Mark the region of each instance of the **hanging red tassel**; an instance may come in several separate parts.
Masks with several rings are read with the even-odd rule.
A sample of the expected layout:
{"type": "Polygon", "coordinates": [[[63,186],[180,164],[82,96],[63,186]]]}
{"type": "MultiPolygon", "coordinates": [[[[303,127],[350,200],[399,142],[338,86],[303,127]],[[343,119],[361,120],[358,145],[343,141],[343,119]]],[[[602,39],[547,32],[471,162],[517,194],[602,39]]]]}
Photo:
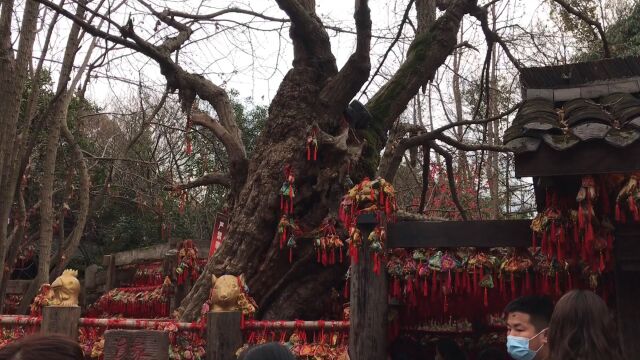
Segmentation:
{"type": "Polygon", "coordinates": [[[530,274],[528,270],[526,272],[525,284],[526,292],[527,294],[531,294],[531,283],[530,274]]]}
{"type": "Polygon", "coordinates": [[[451,270],[449,270],[448,273],[447,277],[447,281],[446,286],[448,294],[449,293],[451,293],[452,285],[452,281],[451,270]]]}
{"type": "Polygon", "coordinates": [[[615,220],[618,222],[622,222],[622,217],[621,210],[619,202],[616,202],[615,213],[615,220]]]}
{"type": "Polygon", "coordinates": [[[517,297],[516,291],[515,276],[513,272],[510,273],[511,287],[511,294],[513,298],[517,297]]]}
{"type": "Polygon", "coordinates": [[[339,250],[339,259],[340,263],[343,263],[343,250],[341,247],[339,250]]]}
{"type": "Polygon", "coordinates": [[[394,298],[399,299],[401,295],[401,287],[399,278],[395,277],[393,283],[392,295],[394,298]]]}
{"type": "Polygon", "coordinates": [[[455,273],[455,291],[459,293],[461,289],[460,276],[460,274],[457,270],[455,273]]]}
{"type": "Polygon", "coordinates": [[[423,296],[426,298],[428,295],[428,288],[427,277],[426,275],[423,279],[423,296]]]}
{"type": "Polygon", "coordinates": [[[289,190],[290,208],[290,213],[293,214],[294,212],[293,191],[292,184],[290,184],[289,190]]]}
{"type": "Polygon", "coordinates": [[[307,161],[310,161],[311,159],[311,151],[309,143],[307,143],[306,150],[307,157],[307,161]]]}
{"type": "Polygon", "coordinates": [[[570,290],[574,289],[573,285],[572,276],[570,272],[567,272],[568,289],[566,290],[570,290]]]}
{"type": "Polygon", "coordinates": [[[578,208],[578,225],[580,229],[584,228],[584,213],[581,203],[578,208]]]}
{"type": "Polygon", "coordinates": [[[556,295],[560,295],[561,293],[559,281],[559,275],[557,271],[555,274],[555,289],[556,295]]]}
{"type": "Polygon", "coordinates": [[[374,253],[373,261],[374,263],[373,272],[377,275],[379,275],[380,269],[380,263],[378,255],[378,253],[374,253]]]}
{"type": "Polygon", "coordinates": [[[349,279],[346,279],[343,291],[343,295],[345,299],[348,299],[349,297],[349,279]]]}
{"type": "Polygon", "coordinates": [[[479,280],[478,279],[478,275],[476,267],[474,265],[473,272],[473,291],[474,295],[477,295],[478,291],[478,284],[479,280]]]}
{"type": "Polygon", "coordinates": [[[436,271],[433,271],[432,274],[432,289],[431,294],[432,292],[432,297],[436,297],[435,296],[437,292],[437,278],[436,271]]]}
{"type": "Polygon", "coordinates": [[[599,270],[600,272],[604,272],[605,268],[605,264],[604,255],[602,251],[600,253],[599,259],[600,257],[599,270]]]}
{"type": "MultiPolygon", "coordinates": [[[[326,266],[328,262],[327,254],[326,249],[327,248],[323,248],[322,251],[321,261],[324,266],[326,266]]],[[[375,272],[375,267],[374,270],[375,272]]]]}
{"type": "Polygon", "coordinates": [[[541,245],[541,250],[542,254],[547,254],[548,241],[547,240],[547,233],[548,232],[544,231],[542,236],[541,245]]]}
{"type": "Polygon", "coordinates": [[[488,307],[488,288],[485,287],[484,290],[484,300],[483,298],[484,307],[488,307]]]}

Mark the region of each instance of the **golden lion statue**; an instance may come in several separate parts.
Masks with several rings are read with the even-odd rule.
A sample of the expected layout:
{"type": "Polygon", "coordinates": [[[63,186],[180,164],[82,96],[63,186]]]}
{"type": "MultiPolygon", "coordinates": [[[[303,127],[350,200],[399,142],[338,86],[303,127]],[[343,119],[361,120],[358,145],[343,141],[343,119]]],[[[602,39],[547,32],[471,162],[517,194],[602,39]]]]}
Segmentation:
{"type": "Polygon", "coordinates": [[[231,275],[224,275],[220,277],[212,276],[212,289],[211,294],[212,312],[242,311],[246,315],[250,316],[254,314],[256,310],[255,302],[246,294],[244,289],[245,285],[244,274],[238,277],[231,275]]]}
{"type": "Polygon", "coordinates": [[[78,306],[80,290],[81,290],[80,282],[77,278],[78,272],[75,270],[67,269],[51,284],[51,288],[53,291],[53,296],[49,303],[50,306],[67,307],[71,307],[78,306]]]}

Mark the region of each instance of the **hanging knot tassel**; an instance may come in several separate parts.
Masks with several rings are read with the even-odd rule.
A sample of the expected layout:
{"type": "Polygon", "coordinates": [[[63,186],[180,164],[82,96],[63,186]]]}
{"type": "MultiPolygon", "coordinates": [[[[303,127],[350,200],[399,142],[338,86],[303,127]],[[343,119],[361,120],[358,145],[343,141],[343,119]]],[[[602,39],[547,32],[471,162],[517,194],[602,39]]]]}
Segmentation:
{"type": "Polygon", "coordinates": [[[578,225],[580,229],[584,228],[584,213],[583,208],[581,203],[578,208],[578,225]]]}
{"type": "Polygon", "coordinates": [[[605,262],[605,258],[603,253],[601,250],[599,258],[600,259],[599,266],[599,271],[603,273],[606,267],[605,262]]]}
{"type": "Polygon", "coordinates": [[[622,222],[622,218],[620,205],[619,202],[616,202],[615,213],[615,220],[618,222],[622,222]]]}
{"type": "Polygon", "coordinates": [[[321,261],[324,266],[326,266],[328,263],[328,259],[326,249],[325,247],[322,251],[321,261]]]}
{"type": "Polygon", "coordinates": [[[474,295],[477,295],[478,291],[478,276],[477,269],[474,265],[473,272],[473,291],[474,295]]]}
{"type": "Polygon", "coordinates": [[[382,185],[379,191],[380,195],[379,197],[380,201],[380,205],[384,205],[385,204],[385,200],[384,191],[383,192],[382,185]]]}
{"type": "Polygon", "coordinates": [[[398,277],[395,277],[393,283],[392,296],[397,299],[399,299],[401,296],[401,288],[400,281],[398,277]]]}
{"type": "Polygon", "coordinates": [[[448,291],[446,292],[451,293],[452,285],[452,279],[451,270],[448,271],[446,287],[448,291]]]}
{"type": "Polygon", "coordinates": [[[528,270],[526,272],[525,285],[526,293],[529,294],[530,294],[532,289],[531,288],[531,283],[530,274],[528,270]]]}
{"type": "Polygon", "coordinates": [[[432,297],[436,297],[435,296],[437,292],[437,278],[436,271],[433,271],[432,274],[432,287],[431,294],[432,292],[432,297]]]}
{"type": "Polygon", "coordinates": [[[293,190],[293,185],[291,184],[289,188],[289,193],[290,205],[290,209],[289,209],[291,214],[295,213],[294,212],[294,208],[293,195],[294,197],[293,190]]]}
{"type": "Polygon", "coordinates": [[[380,273],[380,262],[378,252],[374,253],[373,260],[374,264],[373,271],[376,275],[379,275],[380,273]]]}
{"type": "Polygon", "coordinates": [[[516,290],[516,286],[514,273],[512,272],[510,273],[510,277],[511,285],[510,283],[511,289],[511,294],[513,298],[517,297],[516,290]]]}
{"type": "Polygon", "coordinates": [[[310,161],[311,159],[311,149],[309,143],[307,143],[306,150],[307,157],[307,161],[310,161]]]}
{"type": "Polygon", "coordinates": [[[559,279],[559,275],[557,271],[555,274],[555,291],[556,295],[560,295],[561,293],[559,279]]]}
{"type": "Polygon", "coordinates": [[[484,290],[484,297],[483,301],[484,307],[488,307],[488,288],[485,287],[484,290]]]}
{"type": "Polygon", "coordinates": [[[630,195],[628,198],[629,209],[633,216],[635,222],[636,221],[640,221],[640,213],[635,203],[634,196],[630,195]]]}
{"type": "Polygon", "coordinates": [[[460,292],[461,288],[461,284],[460,273],[461,272],[455,271],[455,290],[456,292],[460,292]]]}
{"type": "Polygon", "coordinates": [[[422,285],[423,291],[423,296],[426,298],[428,295],[428,286],[427,277],[426,275],[423,279],[423,287],[422,285]]]}
{"type": "Polygon", "coordinates": [[[349,298],[349,279],[346,279],[343,291],[343,295],[345,300],[349,298]]]}
{"type": "Polygon", "coordinates": [[[541,250],[542,254],[547,255],[548,239],[547,231],[544,231],[542,236],[541,245],[541,250]]]}

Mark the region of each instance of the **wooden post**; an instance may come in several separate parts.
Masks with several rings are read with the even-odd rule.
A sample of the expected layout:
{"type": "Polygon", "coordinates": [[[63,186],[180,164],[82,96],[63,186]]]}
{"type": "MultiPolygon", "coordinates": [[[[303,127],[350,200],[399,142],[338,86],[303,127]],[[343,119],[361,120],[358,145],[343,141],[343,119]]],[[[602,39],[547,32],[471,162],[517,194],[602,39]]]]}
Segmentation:
{"type": "Polygon", "coordinates": [[[68,336],[76,340],[78,336],[78,325],[81,313],[81,309],[79,306],[69,307],[56,307],[48,306],[43,308],[43,317],[41,327],[41,334],[59,334],[68,336]]]}
{"type": "Polygon", "coordinates": [[[237,359],[235,353],[243,344],[243,337],[241,327],[242,313],[238,311],[232,312],[212,312],[208,313],[207,324],[207,360],[233,360],[237,359]]]}
{"type": "Polygon", "coordinates": [[[637,241],[640,237],[640,226],[633,224],[617,224],[616,228],[614,250],[614,257],[616,261],[615,274],[617,323],[622,347],[627,359],[636,359],[640,358],[640,343],[638,340],[638,334],[640,334],[640,309],[638,306],[638,300],[640,297],[640,242],[637,241]]]}
{"type": "Polygon", "coordinates": [[[363,215],[358,218],[358,226],[362,234],[363,244],[359,250],[358,263],[351,262],[351,272],[350,317],[349,352],[351,360],[386,360],[387,318],[388,304],[386,271],[383,267],[378,275],[373,272],[373,256],[367,245],[367,238],[377,223],[374,215],[363,215]]]}
{"type": "Polygon", "coordinates": [[[115,255],[105,255],[103,258],[103,265],[106,269],[106,276],[105,293],[115,287],[116,277],[115,255]]]}
{"type": "MultiPolygon", "coordinates": [[[[164,256],[162,263],[162,267],[163,277],[169,277],[174,284],[174,285],[178,285],[175,283],[176,279],[175,272],[177,265],[177,251],[174,249],[170,249],[164,256]]],[[[172,312],[181,304],[177,300],[175,291],[170,296],[170,312],[172,312]]]]}

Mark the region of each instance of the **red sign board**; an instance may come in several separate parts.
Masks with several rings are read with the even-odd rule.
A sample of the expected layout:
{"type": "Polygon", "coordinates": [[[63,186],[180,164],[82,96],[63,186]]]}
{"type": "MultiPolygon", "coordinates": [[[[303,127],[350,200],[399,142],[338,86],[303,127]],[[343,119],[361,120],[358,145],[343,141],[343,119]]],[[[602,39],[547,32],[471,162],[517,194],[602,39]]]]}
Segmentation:
{"type": "Polygon", "coordinates": [[[222,214],[218,213],[214,222],[214,227],[211,239],[211,243],[210,247],[209,256],[210,257],[214,254],[217,249],[221,244],[226,234],[228,225],[227,216],[222,214]]]}

